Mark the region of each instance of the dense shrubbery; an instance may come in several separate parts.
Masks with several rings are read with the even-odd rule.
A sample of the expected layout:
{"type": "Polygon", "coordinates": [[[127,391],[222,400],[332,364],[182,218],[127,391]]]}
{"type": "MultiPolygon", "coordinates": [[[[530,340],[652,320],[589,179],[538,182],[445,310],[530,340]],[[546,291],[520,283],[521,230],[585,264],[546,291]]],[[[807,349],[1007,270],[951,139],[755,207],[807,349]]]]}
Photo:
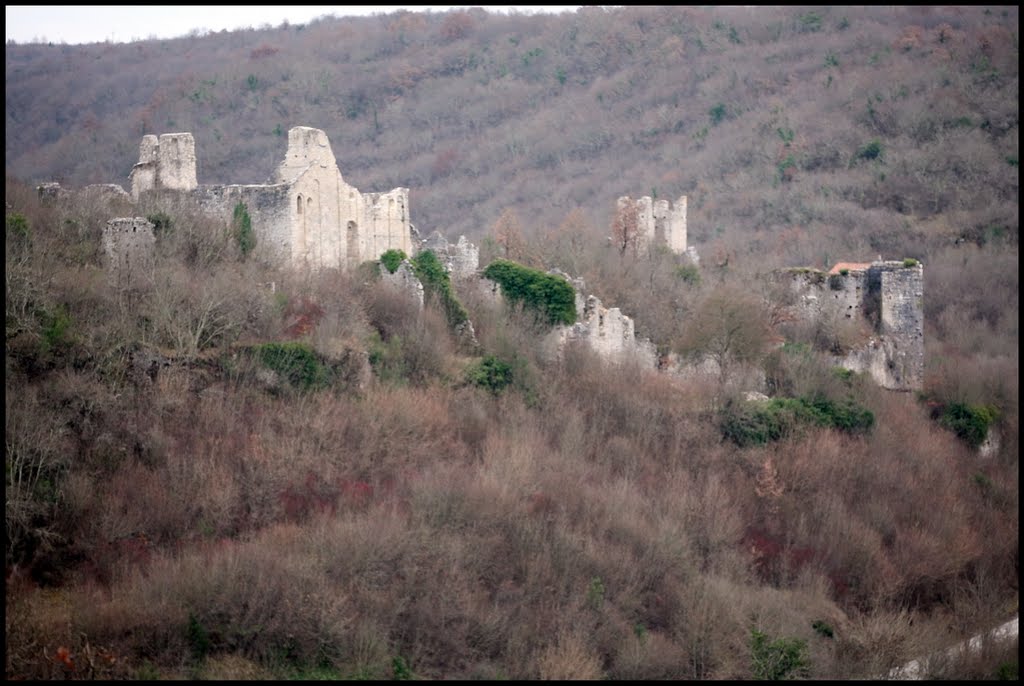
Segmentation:
{"type": "Polygon", "coordinates": [[[780,638],[773,641],[764,633],[752,628],[750,646],[753,678],[757,680],[778,680],[805,677],[810,674],[810,663],[807,656],[807,641],[791,638],[780,638]]]}
{"type": "Polygon", "coordinates": [[[469,368],[466,375],[467,381],[471,384],[484,388],[496,396],[513,382],[513,369],[512,365],[490,354],[484,358],[478,363],[469,368]]]}
{"type": "Polygon", "coordinates": [[[380,263],[387,269],[389,273],[395,273],[401,262],[407,258],[406,254],[401,249],[389,249],[380,255],[380,263]]]}
{"type": "MultiPolygon", "coordinates": [[[[583,10],[544,20],[467,11],[431,15],[399,14],[188,39],[190,51],[162,51],[161,45],[69,46],[84,70],[67,93],[105,83],[89,75],[159,64],[167,74],[125,81],[156,86],[153,102],[182,130],[195,129],[197,106],[214,122],[247,110],[265,136],[208,136],[200,151],[207,178],[257,180],[280,153],[272,96],[309,91],[304,59],[326,48],[339,73],[323,75],[300,120],[317,126],[319,108],[347,114],[343,129],[327,129],[349,179],[376,178],[415,188],[418,223],[477,237],[508,204],[535,223],[481,248],[535,267],[568,269],[668,352],[688,342],[735,364],[734,388],[714,378],[679,378],[601,364],[585,351],[567,350],[563,367],[541,362],[536,323],[465,298],[484,349],[478,365],[456,354],[447,321],[379,288],[366,273],[294,275],[246,259],[230,225],[172,206],[40,201],[35,190],[7,183],[7,678],[163,678],[748,679],[752,677],[873,678],[956,635],[1000,622],[1015,605],[1018,578],[1016,53],[1013,8],[886,8],[884,24],[874,8],[779,9],[755,16],[740,8],[639,7],[583,10]],[[908,395],[879,391],[858,375],[835,376],[808,345],[772,350],[792,305],[756,278],[763,268],[869,258],[914,254],[926,264],[927,390],[965,404],[945,422],[967,441],[980,434],[977,407],[999,405],[1003,449],[978,463],[908,395]],[[690,194],[690,240],[704,256],[699,273],[677,255],[611,250],[605,241],[614,197],[648,190],[659,198],[690,194]],[[266,393],[243,358],[227,364],[227,351],[281,340],[297,334],[331,370],[349,348],[363,378],[358,393],[266,393]],[[163,214],[155,286],[117,292],[104,278],[103,222],[131,210],[144,217],[163,214]],[[740,450],[708,416],[763,369],[777,401],[736,406],[740,450]],[[735,349],[727,310],[705,306],[723,284],[750,297],[736,321],[757,323],[751,354],[735,349]],[[192,69],[215,46],[254,61],[229,78],[192,69]],[[306,296],[322,313],[295,323],[282,310],[306,296]],[[720,330],[715,342],[684,335],[697,316],[720,330]],[[561,107],[583,114],[568,133],[550,124],[561,107]],[[681,60],[691,67],[675,92],[662,86],[681,60]],[[427,127],[436,154],[408,154],[427,127]],[[416,101],[414,119],[385,102],[416,101]],[[558,64],[563,42],[572,42],[574,61],[558,64]],[[481,404],[482,389],[506,388],[481,404]]],[[[9,114],[23,124],[9,159],[30,177],[67,173],[71,183],[115,179],[137,154],[121,135],[151,121],[152,112],[123,107],[97,128],[85,112],[54,135],[47,97],[63,62],[44,46],[9,46],[9,114]]],[[[307,351],[293,357],[278,347],[269,356],[301,386],[321,377],[307,351]]],[[[988,652],[952,676],[991,678],[1016,652],[988,652]]]]}
{"type": "Polygon", "coordinates": [[[500,284],[503,296],[513,303],[522,303],[539,314],[550,324],[571,324],[576,321],[575,294],[573,287],[563,278],[521,265],[508,260],[495,260],[483,272],[484,276],[500,284]]]}
{"type": "Polygon", "coordinates": [[[973,448],[979,447],[987,438],[989,429],[999,417],[999,409],[991,405],[971,405],[966,403],[954,402],[943,407],[939,414],[939,421],[941,425],[953,432],[962,440],[973,448]]]}
{"type": "Polygon", "coordinates": [[[724,436],[740,446],[757,445],[779,440],[791,435],[801,427],[813,426],[834,428],[852,434],[865,433],[871,429],[875,422],[873,412],[851,400],[840,403],[821,396],[793,398],[777,397],[766,401],[734,402],[723,410],[721,418],[721,429],[724,436]]]}
{"type": "Polygon", "coordinates": [[[303,390],[315,390],[330,385],[330,371],[323,365],[314,351],[309,345],[299,342],[285,342],[283,343],[267,343],[256,345],[253,349],[261,363],[266,367],[280,375],[296,388],[303,390]]]}

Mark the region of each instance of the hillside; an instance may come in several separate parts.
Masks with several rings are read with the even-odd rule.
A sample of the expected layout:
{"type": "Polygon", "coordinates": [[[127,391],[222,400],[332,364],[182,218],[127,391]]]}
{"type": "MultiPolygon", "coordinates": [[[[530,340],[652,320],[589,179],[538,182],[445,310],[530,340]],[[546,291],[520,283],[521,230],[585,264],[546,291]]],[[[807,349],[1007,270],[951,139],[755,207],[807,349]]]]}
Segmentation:
{"type": "Polygon", "coordinates": [[[260,183],[267,179],[285,150],[285,131],[298,124],[325,129],[347,180],[364,191],[410,187],[414,221],[420,229],[480,239],[507,207],[530,229],[550,228],[579,206],[591,222],[607,227],[615,198],[624,195],[690,196],[691,243],[716,244],[791,263],[821,263],[826,256],[923,255],[962,236],[984,240],[987,231],[1017,231],[1018,59],[1017,8],[739,8],[651,7],[610,9],[590,8],[560,15],[502,16],[479,10],[439,14],[399,13],[121,45],[7,45],[6,50],[6,112],[8,173],[29,181],[58,180],[71,184],[126,182],[142,134],[189,130],[196,136],[200,183],[260,183]]]}
{"type": "MultiPolygon", "coordinates": [[[[401,13],[123,45],[7,45],[5,421],[5,674],[8,679],[869,679],[1014,617],[1019,611],[1019,335],[1018,8],[650,8],[582,9],[558,16],[401,13]],[[193,198],[153,192],[136,204],[105,194],[40,194],[35,183],[126,183],[142,134],[191,130],[197,143],[199,183],[263,183],[282,159],[290,126],[324,129],[347,182],[366,192],[409,187],[412,219],[421,233],[468,234],[507,299],[496,298],[473,274],[450,277],[430,250],[410,256],[426,305],[386,286],[402,256],[391,250],[354,268],[305,271],[266,258],[243,202],[228,223],[206,214],[193,198]],[[925,362],[906,393],[886,390],[833,357],[874,344],[889,307],[858,293],[872,277],[812,270],[881,257],[913,287],[899,291],[925,362]],[[606,306],[591,318],[632,316],[654,359],[680,361],[676,368],[615,362],[579,344],[554,360],[543,346],[555,324],[575,322],[572,287],[550,268],[566,271],[606,306]],[[628,222],[612,220],[616,197],[689,198],[689,240],[700,261],[630,240],[628,222]],[[108,255],[107,220],[146,216],[154,229],[128,280],[108,255]],[[803,314],[782,276],[839,305],[803,314]],[[842,316],[847,295],[864,317],[842,316]]],[[[935,678],[1017,678],[1016,641],[927,667],[935,678]]]]}

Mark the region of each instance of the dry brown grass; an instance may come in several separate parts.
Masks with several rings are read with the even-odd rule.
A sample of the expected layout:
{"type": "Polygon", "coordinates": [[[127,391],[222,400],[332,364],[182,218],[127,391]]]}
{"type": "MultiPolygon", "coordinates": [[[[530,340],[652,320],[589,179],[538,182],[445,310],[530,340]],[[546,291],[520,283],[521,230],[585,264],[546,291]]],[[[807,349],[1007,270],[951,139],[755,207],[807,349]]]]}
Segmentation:
{"type": "Polygon", "coordinates": [[[537,660],[539,673],[540,680],[597,680],[603,677],[599,659],[589,646],[589,639],[568,632],[559,635],[554,643],[543,650],[537,660]]]}
{"type": "MultiPolygon", "coordinates": [[[[992,340],[980,355],[968,355],[976,337],[951,333],[964,311],[945,307],[945,339],[934,343],[951,364],[929,367],[929,391],[977,402],[999,402],[1004,446],[995,458],[980,459],[934,423],[916,397],[838,382],[818,363],[785,369],[789,391],[855,398],[875,413],[876,425],[865,437],[814,429],[771,445],[741,449],[721,439],[711,399],[728,395],[714,380],[685,380],[604,363],[583,351],[572,351],[560,366],[543,361],[536,343],[546,331],[527,314],[470,304],[483,350],[515,363],[515,383],[496,396],[462,382],[468,358],[460,358],[437,311],[420,313],[352,276],[288,274],[232,259],[197,222],[186,223],[164,264],[177,278],[166,298],[214,292],[235,297],[225,315],[238,326],[213,347],[180,345],[137,314],[152,292],[121,299],[96,280],[93,225],[50,227],[40,239],[51,251],[12,265],[23,278],[58,273],[51,281],[17,281],[10,313],[26,330],[9,338],[6,416],[8,467],[29,466],[27,481],[8,480],[7,676],[11,677],[286,677],[319,671],[346,678],[392,678],[403,665],[423,678],[748,679],[750,629],[806,641],[814,678],[867,676],[935,647],[929,637],[966,634],[1004,616],[1016,595],[1018,504],[1015,335],[1005,313],[985,315],[992,340]],[[347,346],[372,348],[371,329],[382,336],[389,364],[359,393],[344,382],[320,392],[277,391],[255,381],[256,364],[224,341],[237,336],[253,343],[297,337],[334,362],[347,346]],[[43,352],[45,321],[39,311],[67,306],[75,335],[43,352]],[[247,288],[274,280],[278,293],[243,297],[247,288]],[[289,326],[287,311],[308,316],[309,332],[289,326]],[[177,349],[155,358],[154,334],[177,349]],[[815,620],[834,628],[832,639],[814,631],[815,620]],[[60,270],[79,249],[83,266],[60,270]]],[[[579,268],[608,276],[608,290],[676,335],[701,291],[672,281],[673,261],[611,260],[584,249],[579,268]]],[[[35,208],[37,220],[101,216],[101,209],[35,208]]],[[[736,286],[743,278],[724,268],[706,278],[736,286]]]]}

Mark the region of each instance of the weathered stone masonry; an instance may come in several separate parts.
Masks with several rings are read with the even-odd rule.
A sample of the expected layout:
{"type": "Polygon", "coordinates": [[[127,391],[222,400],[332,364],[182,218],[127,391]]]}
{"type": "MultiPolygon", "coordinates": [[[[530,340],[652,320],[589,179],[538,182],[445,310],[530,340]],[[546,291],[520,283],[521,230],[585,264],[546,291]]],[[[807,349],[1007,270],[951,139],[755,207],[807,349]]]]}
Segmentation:
{"type": "Polygon", "coordinates": [[[103,245],[108,263],[108,277],[111,283],[120,288],[136,288],[142,286],[151,276],[153,266],[155,245],[154,225],[141,216],[131,218],[118,218],[108,221],[103,232],[103,245]]]}
{"type": "Polygon", "coordinates": [[[285,157],[276,171],[272,183],[261,185],[197,185],[196,180],[196,160],[194,139],[190,133],[182,133],[144,136],[140,148],[140,158],[131,173],[132,197],[137,201],[145,192],[166,190],[192,193],[208,211],[230,220],[238,202],[244,202],[251,218],[258,248],[271,257],[299,266],[346,269],[365,261],[378,259],[381,253],[394,247],[412,255],[414,247],[409,211],[408,188],[397,188],[385,193],[362,193],[344,181],[327,137],[322,130],[302,126],[290,129],[285,157]]]}
{"type": "MultiPolygon", "coordinates": [[[[683,195],[674,204],[666,200],[654,200],[649,196],[642,197],[635,201],[637,215],[638,247],[644,248],[654,245],[664,245],[677,254],[681,254],[687,251],[687,196],[683,195]]],[[[617,200],[616,209],[621,212],[630,199],[627,195],[617,200]]]]}
{"type": "Polygon", "coordinates": [[[901,261],[878,261],[868,264],[851,264],[841,271],[838,264],[830,275],[808,270],[787,270],[787,274],[797,298],[797,310],[803,317],[820,317],[865,318],[874,334],[867,343],[843,356],[835,356],[835,363],[858,372],[868,372],[879,385],[892,390],[917,390],[923,388],[924,374],[923,295],[923,266],[919,263],[908,265],[901,261]]]}
{"type": "Polygon", "coordinates": [[[191,133],[171,133],[159,135],[145,135],[141,141],[139,161],[132,169],[130,177],[132,199],[136,202],[143,193],[154,190],[191,191],[197,189],[195,142],[191,133]]]}

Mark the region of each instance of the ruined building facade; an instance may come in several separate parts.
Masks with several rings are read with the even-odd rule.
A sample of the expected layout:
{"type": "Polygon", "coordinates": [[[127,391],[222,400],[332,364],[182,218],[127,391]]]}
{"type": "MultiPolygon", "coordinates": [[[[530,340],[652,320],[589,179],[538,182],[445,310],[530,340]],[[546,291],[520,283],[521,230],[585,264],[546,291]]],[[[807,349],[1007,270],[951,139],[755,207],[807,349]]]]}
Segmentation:
{"type": "Polygon", "coordinates": [[[870,333],[865,342],[833,357],[835,364],[859,372],[869,373],[876,383],[888,389],[906,391],[923,389],[924,375],[924,355],[923,266],[914,260],[900,261],[880,261],[870,263],[836,264],[830,273],[804,269],[787,270],[779,275],[788,280],[796,299],[795,306],[798,316],[834,323],[850,320],[854,323],[863,322],[870,333]]]}
{"type": "Polygon", "coordinates": [[[135,201],[151,191],[173,191],[193,194],[205,209],[230,221],[238,202],[244,203],[257,238],[257,248],[269,257],[297,266],[346,269],[365,261],[378,259],[382,252],[394,248],[412,254],[414,250],[413,229],[410,221],[408,188],[397,188],[385,193],[362,193],[343,180],[325,131],[301,126],[289,130],[287,151],[270,184],[254,185],[197,185],[195,141],[189,132],[144,136],[140,148],[140,157],[131,174],[131,196],[135,201]]]}
{"type": "MultiPolygon", "coordinates": [[[[633,202],[636,210],[637,247],[642,248],[653,246],[666,246],[674,253],[681,254],[687,251],[687,196],[683,195],[674,204],[666,200],[654,200],[649,196],[644,196],[633,202]]],[[[615,211],[622,213],[631,201],[628,195],[618,198],[615,211]]]]}
{"type": "Polygon", "coordinates": [[[130,172],[131,198],[137,202],[142,194],[154,190],[191,191],[197,189],[195,142],[191,133],[171,133],[158,136],[152,134],[143,136],[140,146],[139,160],[130,172]]]}

